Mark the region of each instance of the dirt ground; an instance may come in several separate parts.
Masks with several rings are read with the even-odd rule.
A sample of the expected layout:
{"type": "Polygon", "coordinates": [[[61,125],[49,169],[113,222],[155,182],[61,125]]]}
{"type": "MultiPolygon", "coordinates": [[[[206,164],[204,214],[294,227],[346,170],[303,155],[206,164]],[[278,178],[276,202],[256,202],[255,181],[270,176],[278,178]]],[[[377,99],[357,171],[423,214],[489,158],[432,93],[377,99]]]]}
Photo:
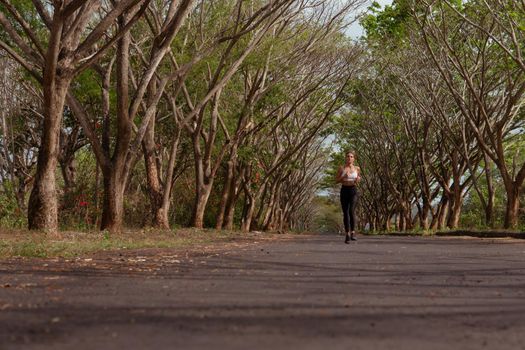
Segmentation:
{"type": "Polygon", "coordinates": [[[12,259],[0,261],[0,349],[299,349],[525,349],[525,241],[509,239],[394,237],[362,237],[346,246],[338,236],[299,236],[292,239],[235,243],[207,247],[198,252],[175,250],[153,250],[106,252],[74,259],[12,259]]]}

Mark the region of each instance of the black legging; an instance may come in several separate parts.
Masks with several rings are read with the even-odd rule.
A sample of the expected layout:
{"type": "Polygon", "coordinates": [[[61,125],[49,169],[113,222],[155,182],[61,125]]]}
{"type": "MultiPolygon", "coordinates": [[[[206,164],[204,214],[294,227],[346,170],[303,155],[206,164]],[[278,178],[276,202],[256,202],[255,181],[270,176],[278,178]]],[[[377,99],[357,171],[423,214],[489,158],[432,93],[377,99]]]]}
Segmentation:
{"type": "Polygon", "coordinates": [[[358,192],[356,186],[342,186],[340,193],[340,199],[343,212],[344,224],[346,233],[350,232],[349,227],[350,226],[351,231],[355,231],[356,218],[355,215],[355,208],[357,203],[358,197],[358,192]]]}

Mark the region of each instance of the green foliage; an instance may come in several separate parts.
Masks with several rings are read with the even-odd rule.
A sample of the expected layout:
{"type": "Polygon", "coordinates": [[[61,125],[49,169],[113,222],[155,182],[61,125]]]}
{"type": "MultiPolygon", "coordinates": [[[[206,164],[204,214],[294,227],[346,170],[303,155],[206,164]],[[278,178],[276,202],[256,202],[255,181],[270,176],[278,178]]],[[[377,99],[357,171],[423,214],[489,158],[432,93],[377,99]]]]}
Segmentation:
{"type": "Polygon", "coordinates": [[[14,194],[14,190],[12,182],[5,181],[2,185],[5,191],[0,194],[0,227],[22,228],[27,225],[27,218],[26,211],[21,208],[18,203],[14,194]]]}
{"type": "Polygon", "coordinates": [[[385,39],[390,39],[398,42],[403,40],[407,34],[407,26],[410,20],[409,5],[409,1],[405,0],[395,0],[392,5],[387,5],[383,8],[376,1],[371,5],[368,10],[369,13],[362,18],[360,23],[365,30],[366,35],[366,39],[370,42],[376,41],[380,43],[385,41],[385,39]]]}
{"type": "MultiPolygon", "coordinates": [[[[36,38],[41,42],[44,47],[47,45],[48,37],[48,29],[40,17],[36,9],[31,0],[12,0],[7,3],[14,7],[35,34],[36,38]]],[[[4,4],[0,4],[0,12],[2,12],[19,36],[23,38],[26,36],[22,26],[18,22],[4,4]]],[[[0,29],[0,40],[4,41],[13,48],[15,52],[22,53],[19,47],[13,42],[3,26],[0,29]]]]}
{"type": "MultiPolygon", "coordinates": [[[[317,18],[315,5],[288,22],[269,17],[277,23],[249,54],[222,90],[219,110],[226,129],[234,135],[240,116],[245,116],[251,127],[264,124],[258,134],[247,135],[238,152],[239,166],[246,166],[253,191],[259,189],[266,169],[276,156],[275,139],[281,141],[280,148],[287,151],[296,148],[298,135],[311,129],[326,113],[338,87],[349,72],[340,71],[328,76],[324,64],[330,65],[331,61],[348,63],[353,52],[353,42],[342,32],[327,33],[323,20],[330,10],[324,7],[317,18]],[[252,84],[263,77],[264,81],[253,106],[245,109],[245,103],[252,84]],[[296,110],[291,107],[298,97],[310,89],[314,90],[296,110]],[[305,50],[304,44],[314,39],[315,45],[305,50]],[[291,111],[289,119],[280,120],[287,111],[291,111]]],[[[230,66],[242,55],[254,37],[254,32],[237,37],[243,25],[254,25],[247,20],[267,1],[259,0],[249,2],[228,1],[203,1],[193,7],[171,46],[172,57],[166,58],[158,68],[154,79],[159,79],[175,72],[172,56],[179,67],[192,63],[184,79],[184,93],[181,93],[176,80],[169,85],[167,93],[178,93],[176,103],[183,116],[192,109],[186,98],[186,93],[196,106],[210,91],[210,80],[223,78],[230,66]],[[238,16],[243,20],[238,28],[231,25],[238,16]]],[[[101,171],[97,164],[90,145],[84,145],[75,152],[77,176],[73,185],[67,187],[58,171],[59,221],[62,229],[90,230],[97,228],[101,220],[103,184],[101,171]]],[[[174,122],[171,106],[162,98],[157,107],[155,138],[155,155],[160,171],[159,178],[162,182],[174,132],[183,129],[173,189],[173,203],[170,222],[177,227],[189,224],[195,197],[195,176],[191,132],[174,122]]],[[[101,137],[103,110],[101,73],[116,53],[113,47],[92,67],[84,71],[74,79],[70,88],[82,106],[92,117],[96,136],[101,137]]],[[[124,205],[126,226],[143,227],[151,222],[150,192],[147,184],[145,167],[139,156],[127,184],[124,205]]],[[[154,0],[146,18],[142,19],[132,26],[130,33],[133,38],[130,53],[130,71],[137,81],[130,82],[130,97],[141,78],[153,42],[150,25],[156,26],[154,10],[166,9],[167,1],[154,0]]],[[[39,18],[30,0],[11,1],[42,38],[44,45],[49,31],[39,18]]],[[[225,167],[223,162],[216,177],[205,218],[205,225],[213,226],[219,206],[225,167]]],[[[115,66],[113,66],[110,90],[110,152],[122,135],[117,135],[115,66]]],[[[63,122],[64,132],[61,139],[61,148],[72,130],[78,127],[78,122],[70,109],[66,107],[63,122]]],[[[304,165],[303,159],[292,157],[281,168],[283,174],[300,174],[304,165]]],[[[16,206],[6,201],[1,211],[6,225],[15,225],[13,217],[16,206]]],[[[217,146],[210,152],[215,158],[225,146],[226,133],[221,130],[215,138],[217,146]]],[[[41,250],[39,246],[20,246],[21,254],[38,255],[41,250]]],[[[236,225],[240,222],[245,199],[241,193],[236,209],[236,225]]],[[[210,102],[204,109],[204,130],[210,127],[210,102]]],[[[114,237],[103,233],[98,244],[108,248],[114,237]]],[[[133,121],[139,126],[144,115],[142,107],[133,121]]],[[[332,24],[336,28],[343,25],[344,18],[336,18],[332,24]]],[[[113,26],[107,32],[98,47],[114,32],[113,26]]],[[[79,129],[79,139],[85,143],[85,130],[79,129]]],[[[95,14],[87,27],[92,28],[98,18],[95,14]]],[[[5,13],[5,6],[0,4],[0,10],[5,13]]],[[[56,5],[49,3],[50,10],[56,5]]],[[[18,26],[19,34],[25,35],[18,26]]],[[[340,105],[349,101],[342,99],[340,105]]]]}
{"type": "Polygon", "coordinates": [[[339,204],[335,194],[324,196],[315,197],[314,204],[316,208],[315,212],[316,214],[314,220],[314,231],[323,234],[333,234],[344,231],[344,227],[342,227],[342,216],[339,204]]]}

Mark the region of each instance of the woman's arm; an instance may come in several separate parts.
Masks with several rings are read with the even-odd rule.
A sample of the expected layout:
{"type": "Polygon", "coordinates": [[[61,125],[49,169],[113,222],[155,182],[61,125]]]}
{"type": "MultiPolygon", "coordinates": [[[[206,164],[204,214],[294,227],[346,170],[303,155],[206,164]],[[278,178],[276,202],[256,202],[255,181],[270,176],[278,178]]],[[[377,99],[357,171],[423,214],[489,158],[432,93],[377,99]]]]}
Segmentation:
{"type": "Polygon", "coordinates": [[[356,184],[360,182],[361,178],[361,171],[360,167],[356,167],[357,175],[356,182],[355,180],[356,184]]]}
{"type": "Polygon", "coordinates": [[[343,167],[340,166],[337,172],[336,177],[336,183],[341,183],[342,181],[343,167]]]}

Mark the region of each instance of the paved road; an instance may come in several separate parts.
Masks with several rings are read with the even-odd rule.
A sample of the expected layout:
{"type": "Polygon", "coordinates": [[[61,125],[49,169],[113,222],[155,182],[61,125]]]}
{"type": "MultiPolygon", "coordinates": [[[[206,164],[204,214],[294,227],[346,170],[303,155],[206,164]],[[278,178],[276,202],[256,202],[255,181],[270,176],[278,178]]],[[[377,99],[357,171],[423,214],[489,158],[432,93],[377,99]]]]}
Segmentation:
{"type": "Polygon", "coordinates": [[[513,240],[470,239],[454,238],[363,237],[355,244],[343,245],[340,237],[317,236],[254,244],[238,244],[231,252],[209,250],[205,253],[190,255],[167,251],[109,254],[69,261],[0,261],[0,349],[282,349],[521,349],[525,349],[525,242],[513,240]]]}

